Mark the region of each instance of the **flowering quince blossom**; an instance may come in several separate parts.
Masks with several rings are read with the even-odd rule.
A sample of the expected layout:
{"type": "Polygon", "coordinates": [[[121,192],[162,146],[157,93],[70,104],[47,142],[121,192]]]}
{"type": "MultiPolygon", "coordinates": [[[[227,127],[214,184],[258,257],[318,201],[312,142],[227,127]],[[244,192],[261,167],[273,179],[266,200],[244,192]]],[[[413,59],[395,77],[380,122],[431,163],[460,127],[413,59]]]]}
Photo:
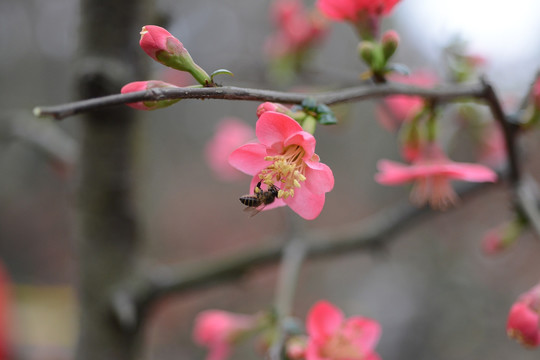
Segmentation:
{"type": "Polygon", "coordinates": [[[304,8],[301,0],[276,0],[272,6],[272,17],[278,29],[276,34],[269,38],[265,46],[266,50],[272,57],[280,57],[284,56],[305,50],[323,38],[327,31],[327,25],[323,18],[314,13],[310,14],[304,8]]]}
{"type": "Polygon", "coordinates": [[[320,11],[329,18],[336,21],[348,21],[356,28],[360,36],[365,39],[371,39],[375,38],[379,30],[379,25],[381,17],[389,15],[393,8],[400,0],[317,0],[317,6],[320,11]]]}
{"type": "Polygon", "coordinates": [[[387,160],[380,160],[377,165],[379,172],[375,176],[375,180],[382,185],[396,185],[414,181],[415,183],[411,195],[411,201],[419,206],[429,202],[432,207],[438,209],[444,209],[456,202],[457,196],[450,183],[451,179],[475,182],[494,182],[497,178],[496,172],[482,165],[476,164],[452,162],[435,143],[424,145],[420,155],[410,166],[387,160]]]}
{"type": "MultiPolygon", "coordinates": [[[[143,91],[155,88],[178,88],[177,86],[162,81],[154,80],[148,81],[142,81],[132,82],[125,85],[121,88],[121,93],[124,94],[132,92],[143,91]]],[[[133,108],[140,110],[154,110],[159,108],[163,108],[174,104],[181,99],[172,99],[170,100],[148,101],[142,101],[134,103],[128,103],[127,105],[133,108]]]]}
{"type": "Polygon", "coordinates": [[[527,292],[521,295],[511,308],[509,314],[506,328],[508,336],[516,340],[523,345],[529,347],[537,347],[540,343],[540,283],[527,292]]]}
{"type": "Polygon", "coordinates": [[[325,193],[331,191],[334,185],[334,177],[330,168],[319,161],[319,157],[314,153],[316,141],[312,134],[303,130],[297,122],[285,114],[267,111],[260,116],[256,124],[256,133],[259,143],[249,143],[235,150],[229,158],[230,164],[241,171],[254,176],[251,182],[250,190],[254,188],[259,181],[268,186],[274,185],[279,188],[278,198],[271,204],[264,208],[268,209],[287,205],[300,216],[308,220],[316,218],[322,210],[325,200],[325,193]]]}
{"type": "MultiPolygon", "coordinates": [[[[402,95],[394,95],[386,98],[376,109],[376,114],[380,124],[386,129],[390,131],[396,130],[400,124],[409,120],[424,106],[424,101],[421,97],[402,95]]],[[[390,81],[427,88],[433,87],[437,82],[436,76],[426,71],[420,71],[407,76],[394,73],[387,77],[390,81]]]]}
{"type": "Polygon", "coordinates": [[[345,319],[344,315],[341,310],[330,303],[326,301],[318,301],[309,312],[306,322],[306,326],[309,339],[306,352],[306,360],[376,360],[380,359],[378,355],[373,350],[379,339],[381,332],[380,326],[376,321],[363,317],[357,316],[345,319]]]}
{"type": "Polygon", "coordinates": [[[0,360],[10,359],[11,351],[10,325],[11,295],[11,284],[6,270],[0,261],[0,360]]]}
{"type": "Polygon", "coordinates": [[[400,0],[318,0],[317,5],[320,11],[331,19],[339,21],[349,21],[355,23],[361,20],[362,13],[366,13],[372,16],[381,16],[388,15],[394,7],[400,0]]]}
{"type": "Polygon", "coordinates": [[[253,316],[238,314],[217,310],[209,310],[199,313],[195,322],[193,334],[194,341],[198,344],[209,348],[209,353],[206,360],[223,360],[227,358],[231,351],[231,347],[239,337],[245,332],[253,329],[256,325],[256,318],[253,316]]]}
{"type": "Polygon", "coordinates": [[[480,140],[478,156],[479,163],[480,162],[495,168],[501,167],[505,162],[507,158],[506,146],[503,133],[499,125],[492,121],[482,129],[482,133],[480,135],[480,140]]]}
{"type": "Polygon", "coordinates": [[[205,155],[206,161],[217,177],[223,180],[228,181],[238,179],[243,176],[241,172],[231,166],[228,161],[231,153],[240,146],[255,138],[255,133],[253,128],[237,118],[228,117],[221,120],[218,125],[214,137],[206,144],[205,151],[205,155]]]}

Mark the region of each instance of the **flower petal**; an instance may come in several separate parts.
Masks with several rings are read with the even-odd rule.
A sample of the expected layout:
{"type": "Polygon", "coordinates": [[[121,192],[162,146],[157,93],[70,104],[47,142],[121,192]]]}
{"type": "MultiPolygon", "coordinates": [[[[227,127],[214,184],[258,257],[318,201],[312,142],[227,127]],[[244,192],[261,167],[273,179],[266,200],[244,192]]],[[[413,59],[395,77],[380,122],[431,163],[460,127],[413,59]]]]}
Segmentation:
{"type": "Polygon", "coordinates": [[[341,310],[329,302],[327,301],[319,301],[311,308],[307,316],[306,326],[308,335],[316,341],[318,339],[325,338],[333,334],[339,330],[344,319],[344,315],[341,310]]]}
{"type": "Polygon", "coordinates": [[[379,323],[368,318],[360,317],[351,317],[344,323],[344,332],[350,340],[356,344],[363,354],[370,353],[374,349],[378,342],[381,334],[381,328],[379,323]]]}
{"type": "Polygon", "coordinates": [[[289,137],[298,132],[302,132],[303,130],[299,123],[285,114],[269,111],[264,113],[263,113],[256,123],[256,133],[257,137],[262,144],[268,147],[272,147],[275,143],[282,143],[289,137]]]}
{"type": "Polygon", "coordinates": [[[319,194],[331,191],[334,185],[334,178],[333,173],[329,166],[323,163],[312,161],[305,161],[307,166],[305,172],[306,179],[304,184],[311,192],[315,194],[319,194]]]}
{"type": "Polygon", "coordinates": [[[233,151],[229,157],[229,164],[235,168],[247,174],[252,175],[258,174],[261,170],[272,163],[263,159],[267,155],[265,146],[258,143],[248,143],[233,151]]]}
{"type": "Polygon", "coordinates": [[[448,172],[448,176],[455,179],[474,182],[495,182],[497,179],[497,174],[491,169],[485,166],[479,164],[463,163],[451,163],[446,166],[446,171],[448,172]]]}
{"type": "Polygon", "coordinates": [[[401,184],[410,181],[414,179],[418,176],[417,172],[409,166],[403,164],[388,160],[383,159],[378,161],[377,166],[379,173],[375,174],[375,179],[379,184],[386,185],[392,185],[401,184]]]}
{"type": "Polygon", "coordinates": [[[284,202],[294,211],[303,218],[307,220],[312,220],[316,218],[321,212],[325,202],[325,193],[317,194],[313,193],[305,186],[301,186],[300,188],[296,188],[295,191],[294,196],[284,199],[284,202]]]}
{"type": "Polygon", "coordinates": [[[295,133],[284,141],[284,147],[292,145],[299,145],[304,149],[305,153],[304,158],[307,159],[311,159],[314,154],[316,143],[314,136],[305,131],[295,133]]]}

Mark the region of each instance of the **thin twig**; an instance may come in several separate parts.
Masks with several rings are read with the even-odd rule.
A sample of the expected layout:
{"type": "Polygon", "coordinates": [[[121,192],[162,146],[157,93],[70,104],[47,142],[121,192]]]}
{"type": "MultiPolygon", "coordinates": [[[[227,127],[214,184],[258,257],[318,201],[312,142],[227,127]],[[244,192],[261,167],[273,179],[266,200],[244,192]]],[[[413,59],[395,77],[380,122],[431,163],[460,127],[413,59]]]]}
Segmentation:
{"type": "Polygon", "coordinates": [[[521,176],[516,144],[517,127],[509,121],[495,92],[492,85],[483,78],[482,83],[484,87],[484,97],[495,119],[500,125],[503,131],[509,166],[509,171],[508,175],[511,184],[513,188],[519,183],[521,176]]]}
{"type": "Polygon", "coordinates": [[[112,106],[143,101],[174,99],[214,99],[279,102],[289,104],[299,104],[307,98],[314,98],[317,102],[329,105],[399,94],[421,96],[428,99],[436,99],[440,102],[454,100],[460,98],[481,98],[485,92],[482,84],[464,85],[450,85],[435,89],[428,89],[395,83],[372,86],[361,86],[328,92],[307,94],[303,93],[294,93],[257,89],[233,87],[185,88],[156,88],[144,91],[112,95],[54,106],[45,106],[33,108],[34,115],[40,117],[51,117],[59,120],[77,114],[112,106]]]}
{"type": "Polygon", "coordinates": [[[278,320],[277,336],[269,351],[269,356],[270,360],[277,360],[281,359],[281,354],[283,350],[284,344],[288,335],[285,327],[286,319],[292,315],[292,310],[295,291],[301,267],[306,254],[307,247],[305,241],[302,237],[294,236],[290,240],[284,247],[281,265],[278,280],[278,285],[276,289],[276,295],[275,308],[278,320]]]}

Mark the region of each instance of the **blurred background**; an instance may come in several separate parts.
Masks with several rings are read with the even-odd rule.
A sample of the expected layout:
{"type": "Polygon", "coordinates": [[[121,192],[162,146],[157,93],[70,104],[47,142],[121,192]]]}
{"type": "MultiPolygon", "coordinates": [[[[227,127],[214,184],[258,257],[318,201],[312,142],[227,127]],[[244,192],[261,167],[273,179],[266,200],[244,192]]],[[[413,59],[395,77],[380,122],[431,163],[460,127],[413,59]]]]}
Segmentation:
{"type": "MultiPolygon", "coordinates": [[[[73,64],[78,48],[79,3],[73,0],[0,0],[0,257],[12,282],[12,311],[10,331],[16,354],[22,359],[70,359],[77,327],[75,255],[74,190],[77,183],[77,153],[80,134],[77,116],[55,123],[31,118],[32,107],[74,101],[73,64]]],[[[331,300],[349,315],[359,314],[376,319],[382,324],[383,335],[377,350],[383,359],[534,359],[539,355],[506,338],[505,327],[508,310],[517,296],[540,281],[539,241],[527,231],[511,249],[496,256],[485,256],[480,249],[484,232],[511,218],[510,193],[504,184],[497,184],[461,201],[458,207],[426,218],[399,234],[383,253],[355,253],[337,258],[308,262],[302,270],[294,311],[302,319],[311,305],[321,298],[331,300]]],[[[335,107],[339,125],[317,128],[317,154],[335,172],[335,189],[326,196],[326,206],[316,221],[304,222],[288,209],[273,210],[251,218],[243,212],[237,196],[250,192],[248,175],[231,182],[219,179],[208,166],[203,153],[221,118],[233,116],[255,126],[257,102],[184,100],[166,109],[141,114],[137,176],[137,203],[145,239],[142,260],[147,266],[199,261],[255,248],[286,229],[289,216],[311,229],[350,224],[408,197],[409,187],[388,188],[378,185],[373,179],[378,158],[401,160],[395,134],[386,130],[376,121],[375,100],[335,107]]],[[[442,82],[448,81],[447,55],[450,44],[461,43],[467,53],[485,58],[480,70],[492,81],[511,112],[527,92],[539,64],[540,3],[533,0],[498,1],[402,0],[391,16],[383,21],[383,27],[397,30],[402,40],[394,62],[404,63],[412,70],[431,71],[442,82]]],[[[218,78],[225,85],[279,89],[304,88],[304,84],[325,84],[310,91],[354,85],[365,68],[357,58],[357,36],[346,23],[331,23],[328,34],[306,64],[304,73],[277,78],[264,44],[275,28],[270,18],[271,1],[263,0],[155,0],[168,30],[182,41],[197,63],[210,72],[221,67],[231,70],[236,76],[218,78]]],[[[273,302],[276,267],[264,267],[235,282],[166,299],[154,311],[146,329],[143,359],[203,358],[206,351],[191,341],[192,322],[198,312],[210,308],[249,313],[268,308],[273,302]]],[[[445,141],[454,160],[477,161],[471,138],[452,118],[452,106],[446,116],[450,135],[445,141]]],[[[540,164],[531,157],[538,149],[538,132],[524,138],[523,151],[527,171],[540,176],[540,164]]],[[[147,58],[153,78],[181,85],[189,81],[147,58]]],[[[236,353],[253,359],[255,347],[246,345],[236,353]]],[[[139,34],[133,33],[133,41],[138,42],[139,34]]]]}

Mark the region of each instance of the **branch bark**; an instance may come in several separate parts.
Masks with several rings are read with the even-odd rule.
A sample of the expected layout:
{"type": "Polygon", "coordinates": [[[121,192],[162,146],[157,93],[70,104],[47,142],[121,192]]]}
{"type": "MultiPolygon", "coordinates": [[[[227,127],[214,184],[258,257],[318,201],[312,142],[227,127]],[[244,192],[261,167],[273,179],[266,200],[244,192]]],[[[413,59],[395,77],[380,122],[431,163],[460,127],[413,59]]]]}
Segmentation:
{"type": "Polygon", "coordinates": [[[427,99],[435,99],[438,103],[464,98],[479,98],[485,95],[485,89],[483,84],[464,85],[450,85],[435,89],[428,89],[395,83],[396,84],[367,85],[320,93],[294,93],[250,88],[228,87],[186,88],[155,88],[150,90],[123,94],[117,94],[54,106],[43,106],[34,108],[34,115],[41,117],[52,117],[59,120],[77,114],[107,107],[135,102],[144,101],[174,99],[217,99],[251,101],[267,101],[291,104],[299,104],[307,98],[313,98],[319,103],[331,105],[399,94],[415,96],[421,96],[427,99]]]}
{"type": "MultiPolygon", "coordinates": [[[[129,328],[142,326],[149,312],[157,302],[172,294],[178,294],[234,280],[256,268],[276,264],[281,259],[284,239],[269,239],[268,245],[239,254],[192,265],[182,265],[175,267],[166,267],[150,270],[143,274],[135,275],[126,286],[115,293],[112,299],[117,317],[120,323],[129,328]]],[[[301,236],[305,241],[305,259],[314,259],[349,254],[354,252],[383,250],[394,238],[396,234],[408,227],[425,215],[436,213],[426,208],[418,208],[411,205],[407,200],[357,223],[334,228],[308,231],[301,236]]],[[[469,184],[458,187],[457,191],[460,196],[465,196],[482,189],[492,187],[494,184],[469,184]]]]}

